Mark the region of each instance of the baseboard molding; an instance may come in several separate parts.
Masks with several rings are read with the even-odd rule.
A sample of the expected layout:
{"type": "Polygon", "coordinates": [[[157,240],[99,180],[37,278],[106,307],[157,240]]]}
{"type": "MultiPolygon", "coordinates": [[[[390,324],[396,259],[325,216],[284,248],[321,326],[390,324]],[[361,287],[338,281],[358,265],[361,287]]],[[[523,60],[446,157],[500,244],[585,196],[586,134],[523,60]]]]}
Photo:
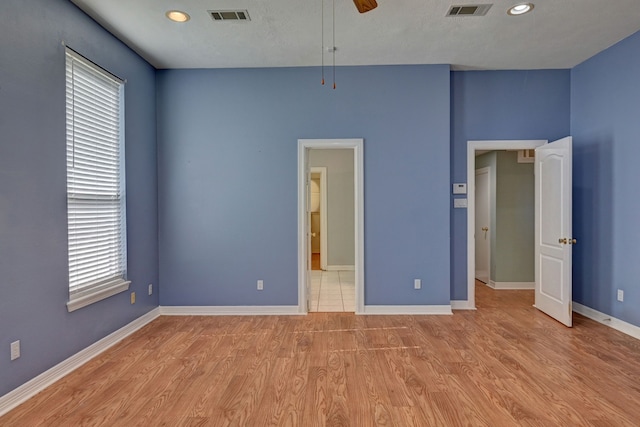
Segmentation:
{"type": "Polygon", "coordinates": [[[327,265],[326,267],[326,271],[355,271],[355,266],[353,265],[327,265]]]}
{"type": "Polygon", "coordinates": [[[591,308],[578,303],[572,301],[573,311],[597,322],[612,328],[640,340],[640,327],[631,324],[591,308]]]}
{"type": "Polygon", "coordinates": [[[482,281],[483,283],[487,283],[490,275],[489,272],[483,271],[476,271],[475,274],[475,279],[478,280],[482,281]],[[482,279],[487,278],[487,282],[486,282],[482,279]]]}
{"type": "Polygon", "coordinates": [[[160,310],[156,308],[147,313],[114,332],[56,365],[22,385],[1,397],[0,398],[0,416],[8,412],[81,366],[160,316],[160,310]]]}
{"type": "Polygon", "coordinates": [[[362,314],[369,315],[452,315],[451,305],[365,305],[362,314]]]}
{"type": "Polygon", "coordinates": [[[488,286],[494,289],[499,290],[535,290],[535,282],[497,282],[490,279],[488,286]]]}
{"type": "Polygon", "coordinates": [[[476,307],[470,304],[471,303],[467,300],[452,300],[451,303],[451,309],[454,310],[476,310],[476,307]]]}
{"type": "Polygon", "coordinates": [[[281,306],[160,306],[160,315],[200,315],[204,316],[227,315],[296,315],[300,313],[297,305],[285,305],[281,306]]]}

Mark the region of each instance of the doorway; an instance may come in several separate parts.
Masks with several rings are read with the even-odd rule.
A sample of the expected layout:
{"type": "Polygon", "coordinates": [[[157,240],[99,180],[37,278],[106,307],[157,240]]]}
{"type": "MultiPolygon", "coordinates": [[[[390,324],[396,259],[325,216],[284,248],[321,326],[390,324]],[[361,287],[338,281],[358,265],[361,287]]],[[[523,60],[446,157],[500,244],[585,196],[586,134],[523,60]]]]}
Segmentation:
{"type": "MultiPolygon", "coordinates": [[[[476,209],[478,205],[475,179],[468,179],[467,233],[467,298],[466,309],[476,309],[475,295],[476,277],[476,243],[478,235],[482,240],[485,231],[483,228],[487,228],[488,240],[494,234],[491,226],[478,224],[479,230],[476,229],[476,209]]],[[[476,151],[488,152],[498,150],[530,150],[548,143],[546,140],[505,140],[503,141],[469,141],[467,149],[467,177],[476,177],[476,151]]],[[[491,283],[491,266],[492,261],[489,261],[488,283],[491,283]]],[[[481,206],[484,201],[479,201],[481,206]]],[[[492,171],[495,177],[495,171],[492,171]]]]}
{"type": "Polygon", "coordinates": [[[491,167],[484,167],[475,170],[475,199],[476,203],[475,212],[475,251],[475,278],[485,284],[489,284],[490,273],[491,245],[491,234],[489,230],[494,228],[490,227],[491,211],[491,167]]]}
{"type": "MultiPolygon", "coordinates": [[[[364,304],[364,242],[363,238],[364,224],[363,173],[363,139],[342,139],[320,140],[300,139],[298,143],[298,288],[299,295],[298,312],[305,313],[318,310],[318,305],[311,311],[312,293],[315,281],[322,280],[322,275],[327,273],[327,280],[340,284],[341,278],[344,283],[351,283],[353,295],[352,304],[348,307],[357,314],[363,312],[364,304]],[[312,271],[312,209],[311,190],[313,171],[310,156],[312,152],[325,150],[348,150],[353,167],[352,172],[352,186],[351,214],[353,219],[353,233],[348,235],[353,254],[351,264],[341,264],[340,258],[332,265],[331,252],[331,227],[327,226],[324,233],[326,244],[326,254],[323,261],[322,250],[320,256],[324,270],[312,271]]],[[[324,194],[330,195],[330,169],[326,171],[327,181],[324,194]]],[[[325,201],[324,206],[331,205],[330,201],[325,201]]],[[[320,211],[322,208],[322,201],[320,201],[320,211]]],[[[322,247],[322,233],[320,241],[322,247]]],[[[322,222],[322,213],[319,220],[322,222]]],[[[338,245],[342,247],[350,245],[338,245]]],[[[331,215],[327,214],[325,219],[331,215]]]]}
{"type": "Polygon", "coordinates": [[[310,194],[310,205],[311,256],[312,270],[314,271],[327,270],[327,209],[328,205],[327,192],[327,167],[321,166],[310,166],[311,179],[309,188],[310,194]]]}

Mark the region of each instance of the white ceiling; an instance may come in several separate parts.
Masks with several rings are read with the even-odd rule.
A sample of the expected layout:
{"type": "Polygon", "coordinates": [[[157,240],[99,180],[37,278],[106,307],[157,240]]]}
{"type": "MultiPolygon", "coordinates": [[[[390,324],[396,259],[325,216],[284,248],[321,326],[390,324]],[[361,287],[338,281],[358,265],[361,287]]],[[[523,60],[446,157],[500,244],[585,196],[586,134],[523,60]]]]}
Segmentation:
{"type": "MultiPolygon", "coordinates": [[[[466,1],[442,0],[378,0],[378,8],[360,15],[351,0],[335,0],[335,40],[337,65],[440,64],[452,64],[454,69],[526,69],[571,68],[626,37],[640,30],[640,0],[531,0],[536,6],[530,14],[516,17],[507,16],[506,10],[521,0],[466,1]],[[445,17],[451,5],[493,3],[485,17],[445,17]]],[[[321,64],[322,44],[322,0],[71,0],[157,68],[207,68],[317,66],[321,64]],[[251,22],[216,22],[211,19],[206,10],[231,10],[248,9],[251,22]],[[182,24],[169,21],[164,13],[172,9],[184,10],[192,19],[182,24]]],[[[324,46],[332,46],[332,0],[324,0],[324,46]]],[[[325,63],[332,63],[331,53],[325,53],[325,63]]]]}

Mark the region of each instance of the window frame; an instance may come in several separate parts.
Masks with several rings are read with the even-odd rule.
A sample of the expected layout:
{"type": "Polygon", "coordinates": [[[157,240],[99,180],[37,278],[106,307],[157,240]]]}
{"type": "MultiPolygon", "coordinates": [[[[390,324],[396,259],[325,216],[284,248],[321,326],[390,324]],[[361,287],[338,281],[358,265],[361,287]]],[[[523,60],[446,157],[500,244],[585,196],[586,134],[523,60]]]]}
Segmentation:
{"type": "Polygon", "coordinates": [[[127,278],[127,237],[126,214],[125,139],[124,105],[125,81],[109,72],[67,46],[65,52],[65,96],[67,180],[67,244],[69,283],[69,300],[66,305],[69,312],[76,310],[128,290],[131,282],[127,278]],[[91,137],[86,132],[81,136],[76,137],[76,130],[87,130],[87,123],[95,125],[98,120],[108,119],[108,126],[117,133],[117,137],[109,136],[107,141],[98,141],[102,135],[91,137]],[[79,243],[99,244],[100,249],[108,249],[109,268],[98,259],[104,256],[104,252],[93,251],[88,262],[92,267],[78,267],[80,254],[79,243]],[[116,106],[111,105],[111,117],[101,116],[98,98],[105,94],[116,100],[116,106]],[[88,238],[81,235],[79,222],[86,218],[95,225],[94,234],[88,238]],[[76,152],[86,155],[81,160],[90,163],[91,170],[75,168],[76,152]],[[87,277],[92,268],[103,270],[100,276],[89,279],[79,280],[81,276],[87,277]],[[95,178],[106,172],[109,183],[103,189],[95,178]],[[96,217],[108,215],[110,223],[107,227],[96,224],[96,217]],[[108,231],[110,237],[107,243],[96,243],[97,235],[108,231]],[[89,208],[96,214],[89,217],[80,217],[79,211],[89,208]],[[106,155],[109,166],[100,165],[97,161],[99,155],[106,155]],[[76,118],[76,110],[84,109],[84,115],[90,118],[76,118]],[[94,158],[86,158],[87,147],[96,154],[94,158]],[[91,83],[80,83],[83,78],[91,83]],[[91,111],[94,104],[97,111],[91,111]],[[107,92],[98,93],[106,88],[107,92]]]}

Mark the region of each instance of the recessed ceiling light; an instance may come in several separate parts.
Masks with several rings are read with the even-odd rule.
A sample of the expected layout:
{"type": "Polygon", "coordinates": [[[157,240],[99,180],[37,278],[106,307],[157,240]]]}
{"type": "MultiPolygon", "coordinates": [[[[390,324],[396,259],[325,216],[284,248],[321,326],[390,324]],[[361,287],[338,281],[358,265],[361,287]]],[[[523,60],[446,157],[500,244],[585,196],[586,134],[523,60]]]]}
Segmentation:
{"type": "Polygon", "coordinates": [[[522,3],[524,4],[519,4],[514,6],[510,8],[507,12],[509,15],[514,16],[521,15],[529,12],[534,9],[534,4],[530,3],[522,3]]]}
{"type": "Polygon", "coordinates": [[[187,22],[190,18],[190,16],[186,13],[182,11],[176,10],[171,10],[166,12],[166,17],[171,20],[175,22],[187,22]]]}

